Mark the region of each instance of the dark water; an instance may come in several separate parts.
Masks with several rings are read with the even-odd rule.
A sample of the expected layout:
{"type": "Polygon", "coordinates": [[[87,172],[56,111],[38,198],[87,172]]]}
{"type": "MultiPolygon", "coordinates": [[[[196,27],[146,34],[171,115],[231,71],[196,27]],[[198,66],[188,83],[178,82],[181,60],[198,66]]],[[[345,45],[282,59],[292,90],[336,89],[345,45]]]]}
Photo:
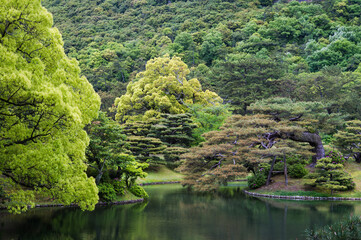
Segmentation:
{"type": "Polygon", "coordinates": [[[178,185],[148,186],[147,191],[150,195],[149,202],[140,204],[121,206],[98,207],[92,212],[84,212],[75,208],[52,208],[34,209],[25,214],[13,216],[0,211],[0,239],[81,239],[88,240],[93,239],[110,240],[114,239],[135,240],[175,240],[179,239],[190,240],[219,240],[226,239],[269,240],[304,239],[303,234],[304,229],[317,225],[329,224],[352,214],[360,215],[361,203],[355,202],[302,202],[262,200],[245,196],[235,188],[223,190],[218,196],[202,196],[188,193],[178,185]]]}

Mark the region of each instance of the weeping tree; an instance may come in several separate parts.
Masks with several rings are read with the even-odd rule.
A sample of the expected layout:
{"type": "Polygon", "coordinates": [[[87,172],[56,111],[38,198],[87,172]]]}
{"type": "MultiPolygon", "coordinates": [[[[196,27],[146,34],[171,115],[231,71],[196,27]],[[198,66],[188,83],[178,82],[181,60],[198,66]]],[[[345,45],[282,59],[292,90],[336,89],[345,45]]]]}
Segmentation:
{"type": "Polygon", "coordinates": [[[181,156],[182,164],[178,169],[186,174],[183,184],[201,191],[212,189],[216,189],[219,185],[223,184],[240,176],[244,176],[247,171],[252,171],[255,175],[257,167],[260,163],[269,162],[270,158],[289,153],[289,147],[283,146],[275,150],[275,145],[281,137],[270,137],[267,132],[279,131],[281,126],[268,115],[257,114],[246,116],[234,115],[227,119],[220,131],[214,131],[203,134],[206,140],[201,146],[193,148],[187,153],[181,156]]]}

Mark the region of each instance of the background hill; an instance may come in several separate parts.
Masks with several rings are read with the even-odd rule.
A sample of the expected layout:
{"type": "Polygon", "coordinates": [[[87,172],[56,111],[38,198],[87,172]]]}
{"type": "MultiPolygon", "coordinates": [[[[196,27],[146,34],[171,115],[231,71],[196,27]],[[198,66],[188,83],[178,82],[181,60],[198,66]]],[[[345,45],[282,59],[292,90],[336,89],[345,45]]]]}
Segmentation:
{"type": "Polygon", "coordinates": [[[67,54],[78,59],[83,72],[103,99],[103,109],[110,107],[114,99],[124,93],[126,83],[134,79],[137,72],[144,70],[145,64],[149,59],[167,54],[180,56],[191,69],[191,77],[197,77],[205,88],[215,91],[228,102],[232,104],[235,113],[245,113],[249,105],[256,100],[273,96],[291,97],[295,100],[321,101],[328,104],[330,112],[343,112],[353,118],[361,116],[358,102],[361,85],[359,64],[361,60],[361,31],[359,14],[361,10],[361,0],[333,0],[306,2],[290,1],[280,1],[276,3],[266,0],[259,1],[219,0],[187,1],[125,0],[72,0],[68,1],[44,0],[43,4],[54,16],[55,25],[59,28],[63,36],[67,54]]]}

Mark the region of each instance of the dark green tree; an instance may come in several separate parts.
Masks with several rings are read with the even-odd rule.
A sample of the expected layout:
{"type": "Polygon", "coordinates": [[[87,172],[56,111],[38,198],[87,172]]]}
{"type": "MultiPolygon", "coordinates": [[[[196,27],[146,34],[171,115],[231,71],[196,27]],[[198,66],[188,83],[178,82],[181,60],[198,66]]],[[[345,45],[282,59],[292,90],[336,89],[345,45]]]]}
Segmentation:
{"type": "Polygon", "coordinates": [[[87,160],[88,158],[89,167],[96,169],[96,185],[100,184],[103,174],[110,171],[117,171],[116,177],[120,179],[124,178],[128,186],[129,178],[133,179],[141,175],[143,176],[142,170],[147,166],[143,164],[136,163],[133,156],[129,155],[130,152],[127,149],[126,135],[122,134],[122,129],[118,123],[108,118],[104,112],[100,112],[99,117],[86,127],[86,131],[88,132],[90,138],[90,142],[86,152],[87,160]],[[133,169],[137,169],[141,172],[137,173],[133,169]]]}
{"type": "Polygon", "coordinates": [[[263,59],[255,57],[249,57],[235,56],[234,58],[224,62],[222,61],[217,63],[213,70],[212,77],[212,83],[226,103],[230,104],[234,110],[234,113],[246,113],[249,105],[259,99],[266,98],[272,96],[273,92],[276,91],[275,86],[267,79],[278,78],[282,75],[282,66],[276,61],[263,59]]]}
{"type": "Polygon", "coordinates": [[[347,121],[346,124],[346,128],[343,130],[338,131],[334,136],[334,139],[333,144],[337,146],[337,148],[341,150],[346,156],[352,156],[355,160],[357,163],[361,163],[361,121],[359,120],[353,120],[351,121],[347,121]]]}
{"type": "Polygon", "coordinates": [[[319,176],[313,185],[319,187],[324,188],[330,190],[332,195],[334,191],[344,191],[353,189],[355,187],[355,183],[352,181],[352,177],[347,173],[343,171],[344,166],[342,160],[338,161],[330,157],[326,157],[319,160],[316,166],[317,170],[318,168],[319,176]]]}

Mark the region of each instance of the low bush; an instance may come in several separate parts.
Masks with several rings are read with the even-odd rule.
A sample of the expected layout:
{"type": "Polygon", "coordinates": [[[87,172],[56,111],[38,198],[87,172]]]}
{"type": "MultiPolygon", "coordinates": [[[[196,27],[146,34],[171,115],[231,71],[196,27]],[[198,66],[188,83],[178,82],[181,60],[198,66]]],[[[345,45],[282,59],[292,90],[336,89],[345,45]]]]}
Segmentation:
{"type": "Polygon", "coordinates": [[[100,199],[104,201],[109,202],[114,201],[116,197],[116,192],[112,184],[108,183],[102,183],[98,185],[99,195],[100,199]]]}
{"type": "Polygon", "coordinates": [[[346,220],[327,226],[321,227],[317,229],[308,229],[305,231],[306,239],[309,240],[321,240],[325,239],[330,240],[357,240],[361,239],[361,221],[360,217],[353,216],[346,220]]]}
{"type": "Polygon", "coordinates": [[[258,173],[261,174],[265,174],[263,175],[267,176],[270,170],[271,166],[269,163],[260,163],[258,166],[258,173]]]}
{"type": "Polygon", "coordinates": [[[251,189],[255,189],[260,187],[264,185],[265,185],[267,179],[265,175],[266,174],[261,173],[259,174],[253,175],[249,177],[248,178],[248,187],[251,189]]]}
{"type": "Polygon", "coordinates": [[[305,169],[304,165],[300,164],[296,164],[289,166],[288,171],[288,173],[291,178],[301,178],[308,174],[308,170],[306,169],[305,169]]]}
{"type": "Polygon", "coordinates": [[[319,174],[317,173],[309,173],[303,177],[306,179],[317,179],[319,176],[319,174]]]}
{"type": "Polygon", "coordinates": [[[112,184],[113,187],[117,195],[123,195],[125,194],[126,186],[125,182],[124,181],[120,181],[116,179],[114,179],[111,184],[112,184]]]}
{"type": "Polygon", "coordinates": [[[145,198],[145,199],[149,198],[149,196],[143,188],[137,185],[132,185],[129,189],[130,192],[134,195],[138,197],[145,198]]]}
{"type": "Polygon", "coordinates": [[[345,164],[346,161],[343,155],[339,151],[333,150],[335,151],[330,151],[327,155],[326,157],[328,157],[332,159],[332,162],[339,164],[345,164]]]}

